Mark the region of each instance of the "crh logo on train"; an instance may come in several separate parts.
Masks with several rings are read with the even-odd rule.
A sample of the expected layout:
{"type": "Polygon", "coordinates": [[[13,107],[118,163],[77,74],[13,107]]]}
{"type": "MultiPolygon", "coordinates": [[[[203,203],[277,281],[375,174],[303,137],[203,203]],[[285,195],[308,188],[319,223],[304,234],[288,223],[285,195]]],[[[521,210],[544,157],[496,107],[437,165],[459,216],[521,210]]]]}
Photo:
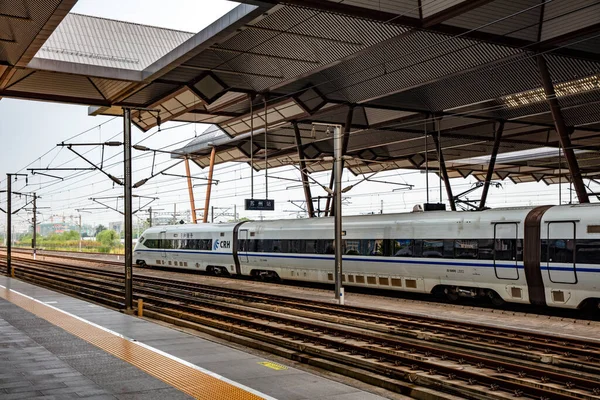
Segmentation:
{"type": "Polygon", "coordinates": [[[229,241],[220,241],[218,238],[213,245],[213,250],[218,250],[219,248],[223,249],[227,249],[231,247],[231,242],[229,241]]]}

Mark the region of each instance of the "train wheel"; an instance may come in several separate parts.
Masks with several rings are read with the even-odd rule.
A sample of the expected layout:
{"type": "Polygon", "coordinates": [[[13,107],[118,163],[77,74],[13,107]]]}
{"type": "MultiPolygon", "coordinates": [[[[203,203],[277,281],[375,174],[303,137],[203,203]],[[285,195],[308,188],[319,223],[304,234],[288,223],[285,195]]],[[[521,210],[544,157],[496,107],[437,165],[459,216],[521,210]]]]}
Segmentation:
{"type": "Polygon", "coordinates": [[[459,297],[459,295],[456,290],[455,290],[452,288],[445,288],[444,291],[445,296],[447,300],[451,302],[455,302],[458,301],[459,297]]]}
{"type": "Polygon", "coordinates": [[[489,291],[488,293],[488,297],[489,297],[492,304],[493,305],[497,307],[499,307],[505,304],[505,301],[494,291],[489,291]]]}
{"type": "Polygon", "coordinates": [[[137,265],[141,268],[147,268],[147,265],[145,261],[141,260],[137,262],[137,265]]]}

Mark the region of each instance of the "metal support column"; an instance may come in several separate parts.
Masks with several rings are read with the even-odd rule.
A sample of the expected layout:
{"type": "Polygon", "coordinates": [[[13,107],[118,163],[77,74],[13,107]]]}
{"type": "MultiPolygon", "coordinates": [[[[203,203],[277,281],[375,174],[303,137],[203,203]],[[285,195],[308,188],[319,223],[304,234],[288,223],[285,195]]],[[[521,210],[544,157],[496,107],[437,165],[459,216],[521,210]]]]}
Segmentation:
{"type": "Polygon", "coordinates": [[[193,190],[192,179],[190,173],[189,158],[185,157],[185,164],[187,179],[188,186],[189,196],[191,211],[192,222],[195,224],[197,223],[197,217],[193,190]]]}
{"type": "Polygon", "coordinates": [[[452,189],[450,183],[448,174],[439,138],[435,135],[432,135],[435,144],[437,149],[439,159],[438,161],[440,166],[440,170],[443,178],[449,203],[452,211],[456,211],[456,203],[455,205],[452,189]]]}
{"type": "Polygon", "coordinates": [[[537,54],[537,61],[541,79],[545,94],[554,120],[555,128],[559,136],[560,144],[563,150],[574,186],[580,203],[589,203],[589,198],[583,180],[576,156],[573,150],[568,130],[566,126],[549,72],[546,62],[542,54],[537,54]]]}
{"type": "Polygon", "coordinates": [[[294,129],[296,142],[298,154],[301,173],[301,178],[304,191],[307,210],[308,215],[309,219],[314,217],[314,208],[312,198],[311,190],[307,175],[308,172],[306,167],[305,156],[302,146],[302,140],[297,121],[292,122],[294,129]]]}
{"type": "Polygon", "coordinates": [[[485,180],[481,199],[479,205],[480,210],[484,209],[486,204],[489,189],[493,175],[498,152],[501,141],[502,136],[505,122],[501,121],[495,133],[494,142],[491,157],[489,162],[488,169],[485,180]]]}
{"type": "Polygon", "coordinates": [[[210,159],[209,172],[207,186],[205,202],[203,219],[203,223],[208,223],[208,215],[210,203],[211,193],[213,178],[214,166],[216,153],[216,149],[214,146],[211,151],[210,159]]]}
{"type": "MultiPolygon", "coordinates": [[[[328,195],[327,198],[325,208],[325,215],[326,217],[330,215],[330,211],[332,211],[332,195],[328,195]]],[[[330,177],[329,190],[333,190],[335,178],[335,162],[330,177]]],[[[331,212],[332,217],[333,216],[333,212],[331,212]]]]}
{"type": "Polygon", "coordinates": [[[7,208],[6,212],[7,218],[6,217],[7,231],[7,244],[6,242],[7,250],[7,256],[6,254],[7,262],[7,272],[8,276],[11,276],[11,272],[12,267],[11,262],[12,238],[12,178],[11,174],[7,174],[7,208]]]}
{"type": "MultiPolygon", "coordinates": [[[[36,203],[37,198],[36,193],[33,193],[33,217],[32,222],[33,226],[32,239],[32,249],[33,259],[36,260],[36,254],[37,224],[37,201],[36,203]]],[[[81,228],[80,230],[80,238],[81,236],[81,228]]]]}
{"type": "Polygon", "coordinates": [[[132,227],[132,164],[131,155],[132,151],[131,142],[131,109],[123,108],[123,121],[124,125],[123,132],[124,138],[123,142],[124,146],[124,202],[125,234],[124,238],[125,252],[125,307],[127,312],[131,312],[133,308],[132,268],[133,264],[132,227]]]}
{"type": "Polygon", "coordinates": [[[334,152],[335,172],[334,187],[335,227],[334,231],[335,261],[335,282],[336,298],[343,304],[342,281],[342,196],[342,191],[341,187],[342,173],[343,149],[343,137],[340,125],[334,127],[334,152]]]}
{"type": "MultiPolygon", "coordinates": [[[[341,152],[341,163],[340,165],[342,177],[344,166],[344,161],[343,157],[346,155],[349,143],[349,139],[351,130],[353,117],[354,105],[350,105],[348,111],[345,122],[341,152]]],[[[334,203],[331,207],[329,215],[334,216],[336,215],[336,207],[334,203]]],[[[332,175],[332,179],[336,173],[334,167],[334,171],[332,175]]]]}

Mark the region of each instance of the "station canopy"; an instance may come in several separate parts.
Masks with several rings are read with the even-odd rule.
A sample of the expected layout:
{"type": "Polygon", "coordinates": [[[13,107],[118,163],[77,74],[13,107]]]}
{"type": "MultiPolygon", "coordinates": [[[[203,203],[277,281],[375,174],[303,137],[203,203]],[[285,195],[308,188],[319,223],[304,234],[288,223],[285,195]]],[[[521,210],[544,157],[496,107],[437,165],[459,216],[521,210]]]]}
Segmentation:
{"type": "MultiPolygon", "coordinates": [[[[343,125],[347,134],[345,167],[357,174],[401,168],[435,170],[443,157],[450,178],[473,176],[484,181],[495,147],[498,153],[492,179],[511,179],[515,182],[543,181],[550,183],[571,179],[567,151],[574,155],[581,177],[593,179],[600,174],[600,2],[596,0],[550,1],[528,0],[344,0],[246,1],[200,32],[196,34],[68,13],[77,0],[19,0],[0,3],[0,96],[86,104],[91,115],[121,115],[123,107],[160,111],[160,121],[206,122],[214,125],[180,150],[204,168],[214,146],[217,162],[250,162],[258,169],[299,163],[301,153],[310,172],[331,170],[333,149],[332,130],[318,123],[343,125]],[[544,73],[551,78],[555,108],[553,115],[544,84],[544,73]],[[561,124],[569,147],[559,151],[561,124]]],[[[133,110],[133,122],[144,132],[157,126],[157,112],[133,110]]]]}

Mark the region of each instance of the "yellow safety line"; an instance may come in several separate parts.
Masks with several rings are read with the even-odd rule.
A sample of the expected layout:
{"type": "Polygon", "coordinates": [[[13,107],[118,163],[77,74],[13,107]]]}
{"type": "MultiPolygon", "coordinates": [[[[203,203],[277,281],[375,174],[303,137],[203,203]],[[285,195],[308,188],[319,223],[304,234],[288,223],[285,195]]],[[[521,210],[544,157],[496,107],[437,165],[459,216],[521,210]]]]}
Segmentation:
{"type": "Polygon", "coordinates": [[[183,392],[195,398],[205,400],[244,400],[249,399],[256,400],[264,398],[225,381],[168,357],[150,349],[97,327],[61,311],[3,287],[0,287],[0,297],[36,315],[74,335],[121,359],[183,392]]]}

